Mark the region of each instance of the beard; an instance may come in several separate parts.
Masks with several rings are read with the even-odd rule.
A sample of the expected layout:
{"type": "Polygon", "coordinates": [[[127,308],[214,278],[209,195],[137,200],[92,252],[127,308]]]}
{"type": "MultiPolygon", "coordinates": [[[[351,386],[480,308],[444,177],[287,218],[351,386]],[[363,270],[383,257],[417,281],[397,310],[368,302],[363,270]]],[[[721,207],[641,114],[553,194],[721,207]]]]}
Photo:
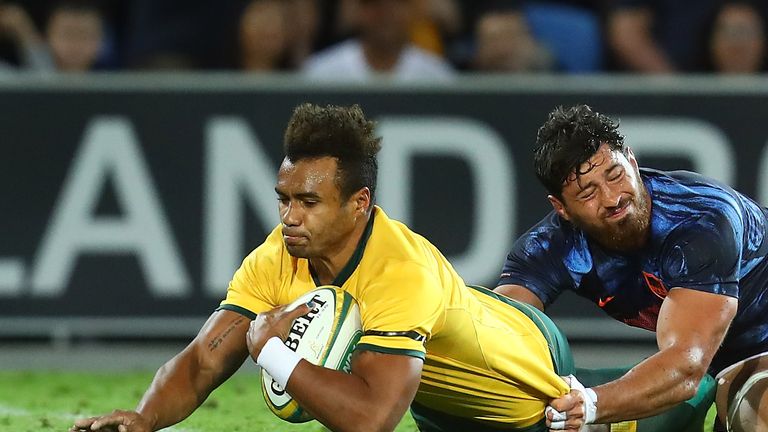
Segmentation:
{"type": "Polygon", "coordinates": [[[593,223],[577,218],[571,219],[574,225],[586,233],[588,237],[596,241],[599,245],[608,250],[621,253],[629,253],[637,251],[645,245],[649,234],[650,218],[650,205],[648,196],[643,189],[639,195],[629,199],[635,211],[616,223],[605,222],[599,223],[593,223]]]}

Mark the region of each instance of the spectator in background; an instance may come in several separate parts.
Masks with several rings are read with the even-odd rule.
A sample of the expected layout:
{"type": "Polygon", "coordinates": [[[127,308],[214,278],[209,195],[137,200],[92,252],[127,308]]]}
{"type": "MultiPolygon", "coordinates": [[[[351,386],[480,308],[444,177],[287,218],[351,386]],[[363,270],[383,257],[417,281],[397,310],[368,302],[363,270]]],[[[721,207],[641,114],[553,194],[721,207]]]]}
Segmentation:
{"type": "Polygon", "coordinates": [[[290,26],[288,54],[288,63],[291,69],[298,69],[313,52],[317,41],[320,24],[320,8],[317,0],[289,0],[286,2],[288,9],[288,14],[290,18],[290,26]]]}
{"type": "Polygon", "coordinates": [[[244,71],[272,71],[285,67],[289,41],[286,4],[283,0],[253,0],[246,7],[240,19],[239,25],[240,65],[244,71]]]}
{"type": "Polygon", "coordinates": [[[0,28],[15,41],[20,55],[19,67],[25,70],[47,72],[51,71],[72,72],[85,72],[91,70],[97,61],[104,38],[103,31],[103,18],[101,12],[95,3],[85,0],[65,0],[55,4],[50,11],[43,36],[38,31],[31,18],[23,8],[14,4],[7,4],[0,7],[0,28]]]}
{"type": "Polygon", "coordinates": [[[54,64],[44,40],[34,23],[25,9],[19,5],[11,3],[0,4],[0,33],[9,43],[10,51],[14,51],[14,59],[5,58],[2,63],[5,68],[13,68],[17,65],[19,69],[34,71],[54,71],[54,64]]]}
{"type": "Polygon", "coordinates": [[[446,55],[445,40],[458,34],[462,26],[460,9],[457,0],[417,0],[417,10],[416,17],[411,27],[411,40],[414,45],[440,56],[446,55]]]}
{"type": "Polygon", "coordinates": [[[532,37],[524,16],[520,10],[514,9],[488,12],[481,16],[476,24],[475,39],[475,53],[472,65],[473,70],[488,72],[526,72],[548,70],[552,68],[554,60],[551,54],[546,47],[539,43],[532,37]]]}
{"type": "Polygon", "coordinates": [[[609,45],[613,50],[620,68],[630,71],[646,73],[671,73],[681,71],[691,71],[696,69],[699,37],[705,27],[707,19],[717,5],[717,0],[698,0],[695,4],[676,0],[616,0],[613,8],[609,13],[607,27],[607,36],[609,45]]]}
{"type": "Polygon", "coordinates": [[[96,62],[104,40],[102,15],[95,3],[84,0],[65,0],[52,8],[46,27],[46,40],[57,69],[64,72],[84,72],[92,69],[96,62]]]}
{"type": "Polygon", "coordinates": [[[238,67],[239,54],[238,37],[239,29],[238,22],[248,1],[240,0],[221,1],[217,0],[129,0],[126,8],[125,63],[131,67],[156,70],[223,69],[233,69],[238,67]]]}
{"type": "Polygon", "coordinates": [[[449,80],[453,75],[452,67],[443,59],[413,45],[410,41],[410,33],[415,13],[416,0],[357,0],[357,5],[355,21],[358,25],[359,36],[332,46],[310,57],[304,66],[304,70],[307,77],[314,80],[341,80],[364,81],[377,76],[388,77],[398,80],[449,80]]]}
{"type": "Polygon", "coordinates": [[[766,44],[766,20],[761,11],[757,9],[754,3],[743,0],[731,0],[723,3],[714,13],[708,28],[705,46],[706,52],[704,69],[707,71],[726,74],[749,74],[758,73],[766,70],[767,57],[766,44]]]}
{"type": "MultiPolygon", "coordinates": [[[[412,10],[413,14],[410,32],[410,40],[414,45],[442,57],[446,51],[446,40],[458,36],[464,27],[462,12],[463,3],[458,0],[415,0],[412,10]]],[[[359,28],[359,0],[310,0],[317,4],[316,12],[321,16],[316,43],[317,49],[323,49],[354,36],[359,28]]]]}

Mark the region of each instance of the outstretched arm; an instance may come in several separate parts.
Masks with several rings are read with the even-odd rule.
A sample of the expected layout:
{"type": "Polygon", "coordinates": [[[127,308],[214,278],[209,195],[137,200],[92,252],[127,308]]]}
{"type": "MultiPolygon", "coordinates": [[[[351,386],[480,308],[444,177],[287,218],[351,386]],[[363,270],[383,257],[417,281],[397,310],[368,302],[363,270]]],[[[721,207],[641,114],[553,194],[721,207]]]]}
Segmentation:
{"type": "Polygon", "coordinates": [[[135,411],[115,411],[110,414],[77,420],[71,430],[120,430],[120,432],[143,432],[154,431],[175,424],[188,416],[205,401],[210,392],[231,376],[242,365],[248,354],[244,338],[251,320],[232,311],[222,310],[213,313],[194,340],[181,352],[159,369],[135,411]]]}
{"type": "MultiPolygon", "coordinates": [[[[606,423],[647,417],[664,411],[694,396],[699,384],[724,337],[737,309],[737,299],[722,295],[680,288],[671,290],[661,306],[657,326],[657,338],[659,352],[640,363],[619,379],[593,388],[597,395],[597,407],[595,423],[606,423]]],[[[584,401],[582,392],[572,390],[569,394],[553,401],[550,405],[557,410],[567,413],[566,427],[577,427],[583,423],[584,401]]]]}
{"type": "Polygon", "coordinates": [[[528,289],[519,285],[507,284],[505,285],[501,285],[495,288],[494,292],[501,294],[505,296],[533,306],[543,311],[544,309],[544,304],[538,296],[528,289]]]}

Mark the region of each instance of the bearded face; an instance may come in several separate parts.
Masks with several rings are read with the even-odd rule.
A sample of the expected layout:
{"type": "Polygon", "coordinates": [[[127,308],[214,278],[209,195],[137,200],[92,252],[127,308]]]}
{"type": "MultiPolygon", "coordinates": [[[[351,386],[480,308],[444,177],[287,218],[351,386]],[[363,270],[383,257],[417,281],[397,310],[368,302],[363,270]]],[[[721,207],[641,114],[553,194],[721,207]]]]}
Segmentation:
{"type": "Polygon", "coordinates": [[[633,155],[630,150],[627,155],[604,144],[598,150],[579,170],[567,179],[562,191],[562,201],[550,195],[550,200],[560,216],[569,221],[606,249],[614,251],[627,253],[635,251],[643,247],[647,239],[649,231],[651,205],[649,196],[639,175],[639,169],[633,155]]]}

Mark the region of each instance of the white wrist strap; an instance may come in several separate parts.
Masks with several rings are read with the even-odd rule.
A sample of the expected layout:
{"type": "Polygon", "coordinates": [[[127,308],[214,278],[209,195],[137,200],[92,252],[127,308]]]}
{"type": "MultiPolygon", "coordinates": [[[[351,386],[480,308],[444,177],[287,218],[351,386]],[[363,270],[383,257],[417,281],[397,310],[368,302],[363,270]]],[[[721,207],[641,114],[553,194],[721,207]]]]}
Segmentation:
{"type": "Polygon", "coordinates": [[[570,385],[571,389],[581,391],[584,402],[584,424],[593,424],[596,418],[597,402],[597,393],[591,388],[585,388],[573,375],[569,375],[570,379],[570,385]]]}
{"type": "MultiPolygon", "coordinates": [[[[597,402],[597,393],[591,388],[586,388],[572,375],[567,376],[571,390],[576,390],[581,391],[584,403],[583,407],[584,411],[584,421],[583,425],[579,430],[580,432],[587,430],[587,424],[593,424],[596,418],[597,402]]],[[[550,430],[561,430],[566,429],[567,413],[558,411],[548,405],[545,411],[551,413],[552,420],[550,430]]]]}
{"type": "Polygon", "coordinates": [[[585,398],[585,424],[593,424],[596,418],[597,404],[597,395],[595,391],[591,388],[585,388],[584,394],[585,398]]]}
{"type": "Polygon", "coordinates": [[[257,364],[261,366],[284,390],[290,377],[302,357],[290,349],[277,337],[271,337],[265,344],[260,353],[257,359],[257,364]]]}

